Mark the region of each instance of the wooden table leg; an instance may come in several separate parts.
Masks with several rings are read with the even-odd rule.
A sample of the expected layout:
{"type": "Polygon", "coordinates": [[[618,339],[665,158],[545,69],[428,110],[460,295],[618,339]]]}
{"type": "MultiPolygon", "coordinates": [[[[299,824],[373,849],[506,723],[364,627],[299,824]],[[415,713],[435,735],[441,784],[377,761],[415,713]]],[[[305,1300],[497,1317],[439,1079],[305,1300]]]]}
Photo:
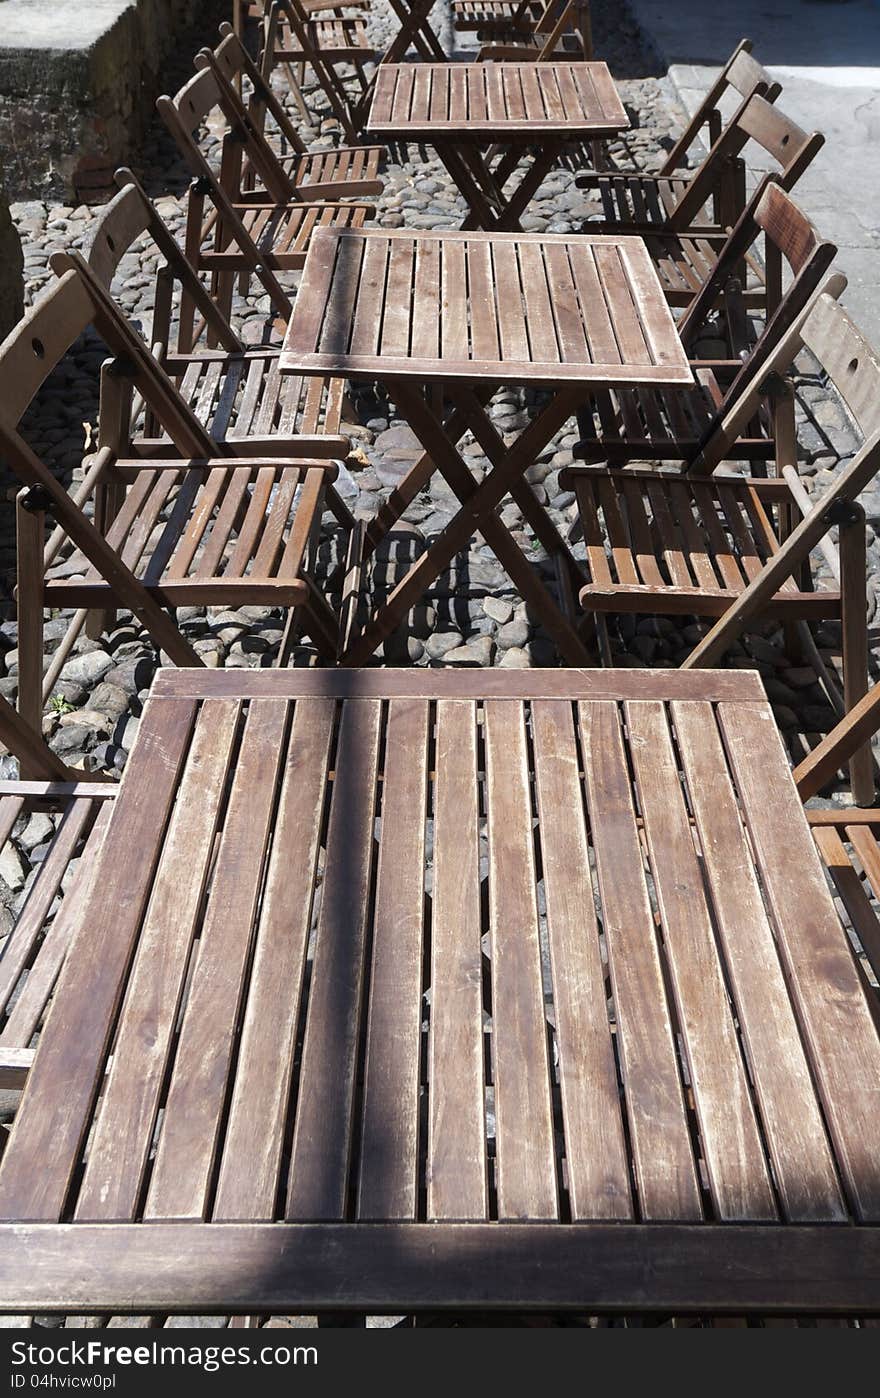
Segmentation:
{"type": "MultiPolygon", "coordinates": [[[[387,500],[367,526],[364,547],[364,558],[370,557],[400,518],[419,492],[426,487],[437,468],[430,453],[426,451],[413,466],[398,486],[392,490],[387,500]]],[[[470,415],[456,407],[443,425],[447,436],[456,446],[471,424],[470,415]]],[[[474,392],[474,396],[481,406],[491,398],[495,385],[474,392]]]]}
{"type": "MultiPolygon", "coordinates": [[[[558,556],[563,559],[570,575],[572,585],[577,593],[587,580],[586,574],[572,554],[567,543],[558,530],[547,512],[536,498],[528,482],[523,477],[518,486],[511,487],[510,493],[541,544],[551,556],[558,556]]],[[[508,450],[501,435],[484,410],[484,403],[475,394],[470,423],[474,436],[493,465],[501,464],[508,450]]]]}
{"type": "MultiPolygon", "coordinates": [[[[503,458],[508,450],[484,409],[496,389],[491,385],[465,394],[443,424],[444,434],[456,446],[466,431],[470,429],[489,460],[495,464],[503,458]]],[[[429,452],[425,452],[394,490],[367,527],[363,555],[365,559],[371,556],[421,490],[426,487],[437,467],[429,452]]],[[[571,577],[572,585],[577,593],[587,580],[585,575],[547,513],[536,499],[527,481],[523,478],[510,486],[510,494],[548,554],[562,556],[571,577]]]]}
{"type": "Polygon", "coordinates": [[[435,142],[435,148],[439,157],[471,210],[462,225],[463,229],[472,228],[480,228],[488,231],[496,228],[498,223],[498,215],[461,154],[450,145],[435,142]]]}
{"type": "MultiPolygon", "coordinates": [[[[508,199],[501,195],[502,205],[493,225],[493,231],[520,231],[520,217],[546,176],[550,171],[563,147],[563,141],[545,142],[535,153],[531,165],[508,199]]],[[[489,174],[499,188],[506,181],[519,159],[519,151],[510,151],[489,174]]],[[[477,226],[468,219],[462,225],[463,230],[477,226]]],[[[479,152],[473,154],[480,160],[479,152]]]]}
{"type": "Polygon", "coordinates": [[[441,573],[455,555],[479,530],[520,592],[547,628],[568,664],[588,666],[595,661],[576,630],[566,618],[494,510],[562,424],[572,414],[581,390],[576,386],[564,386],[519,437],[482,483],[477,484],[443,426],[425,403],[419,391],[402,381],[387,381],[388,391],[463,505],[445,530],[394,588],[385,603],[340,661],[352,667],[364,663],[441,573]]]}

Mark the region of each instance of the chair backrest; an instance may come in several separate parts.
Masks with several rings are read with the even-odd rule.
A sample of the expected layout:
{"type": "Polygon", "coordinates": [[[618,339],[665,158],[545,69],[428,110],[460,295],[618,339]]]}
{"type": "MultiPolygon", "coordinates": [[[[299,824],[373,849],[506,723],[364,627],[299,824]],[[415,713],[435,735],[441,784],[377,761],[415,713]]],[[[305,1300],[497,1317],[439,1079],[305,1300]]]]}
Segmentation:
{"type": "Polygon", "coordinates": [[[279,115],[287,139],[293,141],[295,150],[301,154],[303,145],[268,85],[256,69],[237,37],[228,26],[224,26],[228,31],[216,49],[202,48],[195,57],[197,71],[210,70],[215,78],[220,106],[229,127],[229,135],[239,148],[236,195],[241,191],[248,168],[256,171],[272,198],[278,203],[289,203],[297,197],[295,189],[264,133],[265,111],[270,105],[277,122],[279,115]],[[247,104],[238,90],[243,75],[260,85],[259,105],[254,110],[252,98],[247,104]]]}
{"type": "Polygon", "coordinates": [[[755,95],[761,96],[768,102],[773,103],[783,88],[751,55],[752,41],[745,37],[735,49],[667,157],[661,169],[661,174],[669,174],[679,170],[684,163],[690,149],[705,127],[709,127],[707,145],[711,147],[721,134],[723,121],[720,104],[728,93],[733,92],[743,101],[755,95]]]}
{"type": "Polygon", "coordinates": [[[266,19],[262,60],[263,79],[270,85],[272,69],[277,58],[284,53],[289,60],[290,52],[279,47],[279,36],[285,23],[294,36],[305,60],[310,67],[330,105],[334,115],[340,123],[347,141],[357,140],[358,125],[345,93],[344,87],[337,77],[332,63],[324,58],[317,44],[313,40],[308,15],[298,0],[272,0],[266,19]]]}
{"type": "Polygon", "coordinates": [[[205,288],[171,232],[132,172],[123,166],[114,176],[121,190],[102,210],[93,227],[93,235],[86,257],[87,263],[105,290],[110,292],[119,263],[143,235],[148,234],[164,261],[158,277],[152,340],[170,349],[170,292],[164,297],[159,293],[165,271],[181,285],[181,301],[179,315],[181,332],[178,349],[188,353],[199,336],[192,331],[196,307],[220,343],[232,352],[241,351],[243,347],[228,321],[205,288]]]}
{"type": "MultiPolygon", "coordinates": [[[[196,134],[214,108],[222,109],[221,91],[218,77],[209,65],[199,70],[172,98],[164,94],[157,99],[157,109],[195,180],[199,196],[207,195],[214,205],[225,232],[238,248],[250,273],[258,278],[268,293],[277,313],[288,318],[292,312],[292,303],[272,271],[265,265],[265,261],[234,205],[234,187],[240,183],[241,153],[240,144],[230,144],[228,136],[224,141],[224,163],[227,167],[226,182],[217,175],[201,150],[196,134]]],[[[196,206],[191,198],[191,208],[196,206]]]]}
{"type": "MultiPolygon", "coordinates": [[[[836,300],[846,280],[832,274],[767,363],[767,375],[781,380],[804,347],[809,349],[843,399],[864,439],[862,446],[755,577],[689,656],[685,667],[713,665],[752,616],[759,613],[827,533],[835,519],[835,510],[852,502],[871,484],[880,469],[880,356],[836,300]]],[[[813,794],[871,735],[878,710],[877,688],[854,708],[842,726],[819,745],[796,773],[802,797],[813,794]]],[[[732,444],[742,424],[754,410],[762,385],[756,382],[734,407],[719,434],[732,444]]],[[[796,460],[785,460],[786,448],[794,454],[795,434],[790,430],[777,453],[777,465],[783,470],[797,467],[796,460]]]]}
{"type": "Polygon", "coordinates": [[[46,780],[70,780],[75,774],[42,738],[4,697],[0,696],[0,743],[19,761],[22,770],[46,780]]]}
{"type": "MultiPolygon", "coordinates": [[[[701,210],[734,169],[744,181],[744,172],[738,158],[751,139],[778,165],[778,182],[785,190],[790,190],[824,144],[824,136],[818,132],[808,133],[762,97],[755,95],[745,100],[717,139],[685,188],[670,217],[671,226],[684,230],[697,219],[701,210]]],[[[744,186],[735,193],[737,218],[745,204],[744,186]]]]}
{"type": "Polygon", "coordinates": [[[0,403],[0,423],[8,438],[17,438],[20,445],[10,462],[28,484],[46,484],[47,476],[56,490],[68,501],[66,493],[18,435],[17,427],[24,413],[51,372],[87,327],[92,325],[111,351],[126,364],[126,373],[184,456],[200,458],[224,453],[214,443],[135,330],[124,317],[80,253],[55,253],[50,262],[59,280],[0,345],[0,381],[5,386],[0,403]]]}
{"type": "Polygon", "coordinates": [[[266,112],[271,115],[283,137],[294,153],[304,154],[308,148],[293,125],[286,110],[230,25],[224,22],[220,25],[221,43],[212,51],[214,72],[218,79],[221,75],[237,90],[241,77],[248,79],[251,88],[246,110],[259,130],[263,130],[266,112]]]}
{"type": "MultiPolygon", "coordinates": [[[[678,325],[684,345],[690,346],[719,302],[723,302],[730,322],[747,321],[741,279],[746,254],[763,252],[766,280],[766,296],[763,328],[752,346],[740,349],[743,365],[727,389],[717,415],[722,419],[728,408],[764,370],[770,357],[802,314],[827,273],[838,251],[833,243],[820,239],[813,225],[784,190],[777,175],[765,176],[720,252],[716,265],[678,325]],[[783,267],[789,270],[784,289],[783,267]]],[[[710,427],[699,446],[703,447],[711,434],[710,427]]]]}

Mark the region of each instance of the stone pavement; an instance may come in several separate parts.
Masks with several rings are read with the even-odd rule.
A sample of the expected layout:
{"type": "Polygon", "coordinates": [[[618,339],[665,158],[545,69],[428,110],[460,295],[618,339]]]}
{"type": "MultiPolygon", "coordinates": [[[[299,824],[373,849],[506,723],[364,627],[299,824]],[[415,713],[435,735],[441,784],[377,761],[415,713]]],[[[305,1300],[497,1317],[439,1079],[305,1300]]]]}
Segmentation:
{"type": "Polygon", "coordinates": [[[691,0],[627,0],[631,10],[680,101],[691,114],[734,47],[744,36],[753,39],[753,53],[784,84],[778,105],[808,130],[822,130],[827,144],[797,185],[796,196],[823,236],[839,245],[841,266],[850,282],[843,300],[866,333],[875,336],[880,325],[880,0],[777,0],[740,0],[733,6],[697,5],[691,0]]]}
{"type": "MultiPolygon", "coordinates": [[[[556,663],[552,645],[520,599],[479,535],[385,647],[380,658],[384,664],[521,667],[556,663]]],[[[72,765],[122,770],[159,658],[133,618],[121,612],[115,631],[95,641],[82,637],[55,686],[43,723],[47,739],[72,765]]],[[[676,121],[671,91],[641,41],[633,17],[615,0],[593,0],[597,52],[608,59],[635,122],[625,147],[639,168],[655,168],[676,121]]],[[[49,381],[25,424],[29,440],[67,483],[76,476],[87,438],[93,441],[98,371],[104,351],[93,337],[85,337],[49,381]]],[[[363,386],[353,394],[358,415],[343,489],[356,515],[371,518],[419,451],[391,405],[363,386]]],[[[834,716],[812,670],[785,655],[778,626],[758,627],[730,652],[729,663],[760,670],[778,722],[795,751],[803,735],[825,731],[834,716]]],[[[465,211],[442,166],[422,149],[392,151],[376,216],[383,227],[431,228],[456,225],[465,211]]],[[[177,612],[182,627],[209,666],[271,665],[281,634],[282,616],[272,608],[188,608],[177,612]]],[[[27,299],[36,299],[54,279],[47,260],[56,248],[89,246],[99,208],[40,199],[38,190],[12,210],[24,245],[27,299]]],[[[798,380],[803,475],[808,489],[824,487],[854,447],[840,405],[807,366],[798,380]]],[[[693,619],[623,616],[612,623],[611,643],[617,665],[662,667],[678,665],[701,633],[693,619]]],[[[372,571],[371,585],[386,589],[408,558],[431,542],[456,506],[439,478],[417,497],[372,571]]],[[[48,818],[21,820],[0,859],[0,943],[48,846],[48,818]]],[[[134,162],[163,216],[181,238],[187,176],[162,129],[155,121],[134,162]]],[[[6,478],[0,489],[0,693],[14,700],[17,687],[17,631],[9,590],[14,559],[13,512],[15,485],[6,478]]],[[[532,229],[560,232],[578,229],[591,210],[569,167],[551,171],[523,220],[532,229]]],[[[566,423],[529,472],[529,481],[562,533],[577,525],[573,497],[560,486],[559,471],[571,461],[576,424],[566,423]]],[[[157,256],[147,241],[124,258],[114,288],[124,309],[148,332],[157,256]]],[[[528,395],[512,390],[496,395],[492,419],[507,439],[522,429],[536,405],[528,395]]],[[[235,326],[249,343],[260,341],[269,308],[259,289],[234,304],[235,326]]],[[[190,72],[193,52],[215,35],[207,30],[182,43],[162,78],[169,91],[175,90],[190,72]]],[[[514,503],[506,502],[502,516],[537,567],[553,571],[514,503]]],[[[872,524],[880,530],[880,491],[867,500],[871,546],[871,617],[880,591],[880,548],[872,524]]],[[[316,120],[307,137],[314,148],[333,143],[339,134],[317,94],[309,93],[316,120]]],[[[369,21],[372,38],[381,46],[396,29],[386,0],[373,0],[369,21]]],[[[839,651],[839,628],[829,625],[814,631],[823,659],[831,663],[839,651]]],[[[444,45],[450,47],[449,0],[439,0],[432,19],[444,45]]],[[[67,622],[56,614],[46,624],[47,653],[51,654],[67,622]]],[[[476,473],[484,469],[477,443],[465,438],[464,451],[476,473]]],[[[119,1323],[107,1318],[69,1317],[71,1328],[119,1323]]],[[[208,159],[218,158],[218,132],[203,136],[208,159]]],[[[15,1104],[0,1094],[0,1133],[15,1104]]],[[[222,1317],[200,1317],[196,1325],[224,1325],[222,1317]]],[[[302,646],[295,663],[309,663],[309,647],[302,646]]],[[[583,1316],[558,1320],[558,1324],[588,1324],[583,1316]]],[[[291,1319],[277,1316],[268,1324],[285,1327],[291,1319]]],[[[195,1323],[171,1318],[169,1326],[195,1323]]]]}

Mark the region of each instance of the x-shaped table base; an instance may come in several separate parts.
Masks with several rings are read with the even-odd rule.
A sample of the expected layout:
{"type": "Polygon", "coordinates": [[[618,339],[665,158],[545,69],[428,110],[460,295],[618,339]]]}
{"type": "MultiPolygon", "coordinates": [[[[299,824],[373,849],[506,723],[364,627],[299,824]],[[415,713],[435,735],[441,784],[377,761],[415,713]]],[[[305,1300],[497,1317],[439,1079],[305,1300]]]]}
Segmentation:
{"type": "Polygon", "coordinates": [[[461,226],[463,230],[480,229],[487,231],[519,231],[521,215],[556,161],[565,144],[563,140],[547,140],[532,149],[532,162],[513,190],[506,194],[504,187],[527,149],[520,144],[511,147],[491,165],[492,153],[485,155],[473,144],[463,144],[460,135],[453,143],[432,137],[436,152],[471,209],[461,226]]]}
{"type": "Polygon", "coordinates": [[[478,530],[523,597],[553,637],[564,659],[573,666],[596,663],[574,625],[567,619],[495,511],[505,495],[510,493],[548,552],[559,554],[574,584],[583,572],[524,479],[524,473],[577,406],[583,390],[570,384],[560,389],[511,446],[507,447],[485,410],[494,388],[475,389],[470,385],[446,389],[453,406],[443,421],[419,390],[403,379],[388,379],[385,385],[426,452],[407,475],[368,532],[366,551],[372,553],[436,469],[440,471],[460,502],[460,509],[440,535],[417,560],[341,657],[342,664],[356,666],[365,663],[478,530]],[[469,427],[493,467],[482,481],[477,483],[457,447],[469,427]]]}

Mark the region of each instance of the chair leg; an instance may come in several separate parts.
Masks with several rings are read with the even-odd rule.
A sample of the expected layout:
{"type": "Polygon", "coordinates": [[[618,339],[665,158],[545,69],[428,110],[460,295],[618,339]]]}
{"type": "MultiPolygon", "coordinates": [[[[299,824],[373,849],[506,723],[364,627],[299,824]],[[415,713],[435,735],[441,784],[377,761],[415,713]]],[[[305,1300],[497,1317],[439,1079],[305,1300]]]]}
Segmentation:
{"type": "MultiPolygon", "coordinates": [[[[839,520],[839,552],[841,567],[841,592],[844,696],[845,709],[848,714],[868,690],[867,598],[866,593],[866,532],[864,508],[854,502],[841,508],[839,520]]],[[[872,806],[875,796],[873,760],[870,740],[850,758],[849,766],[852,796],[856,806],[872,806]]]]}
{"type": "MultiPolygon", "coordinates": [[[[94,504],[95,511],[94,522],[105,536],[124,501],[125,495],[125,486],[116,480],[102,482],[96,489],[94,504]]],[[[116,623],[117,613],[115,609],[90,609],[86,614],[85,633],[91,639],[97,639],[114,628],[116,623]]]]}
{"type": "MultiPolygon", "coordinates": [[[[43,562],[45,542],[45,511],[34,507],[34,493],[27,488],[17,493],[16,504],[18,654],[18,710],[25,722],[38,734],[42,732],[43,608],[43,562]]],[[[26,764],[22,762],[21,777],[26,780],[41,774],[24,770],[26,764]]]]}

